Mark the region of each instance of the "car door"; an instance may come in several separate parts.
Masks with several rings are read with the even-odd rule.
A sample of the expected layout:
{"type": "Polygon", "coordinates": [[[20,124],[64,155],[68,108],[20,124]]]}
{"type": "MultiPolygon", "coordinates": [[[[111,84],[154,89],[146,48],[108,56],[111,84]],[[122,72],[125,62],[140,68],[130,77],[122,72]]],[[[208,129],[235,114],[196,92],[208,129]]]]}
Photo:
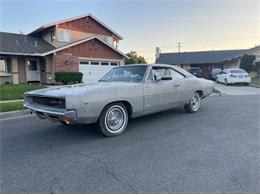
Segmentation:
{"type": "Polygon", "coordinates": [[[177,105],[181,102],[189,100],[191,96],[191,93],[193,93],[191,88],[186,81],[186,79],[184,75],[177,71],[173,69],[171,69],[172,82],[173,88],[172,95],[173,99],[172,100],[173,106],[176,105],[177,105]]]}
{"type": "MultiPolygon", "coordinates": [[[[158,81],[147,79],[144,86],[144,110],[147,112],[154,112],[163,110],[168,109],[175,106],[174,105],[178,102],[179,95],[178,90],[179,92],[180,82],[176,80],[172,80],[171,73],[171,69],[167,68],[160,68],[159,72],[162,74],[162,80],[158,81]]],[[[151,78],[155,78],[154,77],[152,70],[150,74],[152,74],[151,78]]]]}
{"type": "Polygon", "coordinates": [[[220,82],[224,82],[224,78],[226,73],[223,71],[219,73],[218,76],[218,81],[220,82]]]}

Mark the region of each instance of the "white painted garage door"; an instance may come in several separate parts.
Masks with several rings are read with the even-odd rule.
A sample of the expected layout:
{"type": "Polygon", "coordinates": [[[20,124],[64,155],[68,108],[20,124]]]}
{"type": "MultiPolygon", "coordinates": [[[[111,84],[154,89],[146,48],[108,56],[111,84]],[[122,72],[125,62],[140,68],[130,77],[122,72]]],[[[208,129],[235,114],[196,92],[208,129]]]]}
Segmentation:
{"type": "Polygon", "coordinates": [[[109,71],[113,68],[113,67],[121,65],[119,61],[102,61],[84,60],[79,60],[79,72],[82,72],[83,74],[83,82],[85,83],[89,83],[96,82],[100,79],[109,71]]]}

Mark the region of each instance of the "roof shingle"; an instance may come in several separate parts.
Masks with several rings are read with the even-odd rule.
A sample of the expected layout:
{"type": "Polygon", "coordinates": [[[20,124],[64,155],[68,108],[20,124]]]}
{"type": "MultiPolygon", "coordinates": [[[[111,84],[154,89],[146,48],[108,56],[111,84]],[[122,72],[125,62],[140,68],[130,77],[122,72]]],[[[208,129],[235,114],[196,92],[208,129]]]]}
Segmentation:
{"type": "Polygon", "coordinates": [[[10,33],[4,32],[0,32],[0,54],[7,53],[13,54],[30,55],[39,55],[42,53],[44,53],[52,50],[56,48],[44,40],[36,37],[25,35],[10,33]]]}
{"type": "Polygon", "coordinates": [[[208,51],[191,52],[171,53],[161,53],[159,57],[160,58],[157,58],[155,63],[170,64],[174,65],[185,64],[197,64],[216,63],[222,62],[224,61],[232,58],[241,55],[247,51],[249,51],[246,49],[243,49],[239,50],[228,50],[208,51]]]}

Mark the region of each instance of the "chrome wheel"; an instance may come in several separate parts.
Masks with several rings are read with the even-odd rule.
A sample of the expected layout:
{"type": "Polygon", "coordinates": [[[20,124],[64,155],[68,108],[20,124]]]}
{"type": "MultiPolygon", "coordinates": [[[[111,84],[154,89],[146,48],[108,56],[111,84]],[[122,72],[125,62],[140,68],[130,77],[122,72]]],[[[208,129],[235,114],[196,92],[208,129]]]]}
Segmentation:
{"type": "Polygon", "coordinates": [[[201,99],[198,93],[195,93],[192,98],[191,101],[191,107],[193,111],[197,111],[199,109],[200,105],[200,101],[201,99]]]}
{"type": "Polygon", "coordinates": [[[125,109],[118,105],[114,105],[116,106],[112,106],[106,113],[105,118],[105,125],[107,130],[111,133],[117,133],[121,131],[125,128],[126,121],[126,117],[127,117],[125,109]]]}

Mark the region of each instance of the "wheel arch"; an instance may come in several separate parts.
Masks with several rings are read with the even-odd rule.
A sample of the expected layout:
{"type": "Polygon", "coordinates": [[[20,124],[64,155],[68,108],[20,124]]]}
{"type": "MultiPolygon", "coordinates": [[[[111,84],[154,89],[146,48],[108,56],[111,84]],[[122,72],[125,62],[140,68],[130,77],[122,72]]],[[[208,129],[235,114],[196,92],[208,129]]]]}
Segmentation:
{"type": "Polygon", "coordinates": [[[203,90],[196,90],[195,92],[196,94],[197,92],[202,99],[204,95],[203,90]]]}
{"type": "Polygon", "coordinates": [[[132,116],[133,111],[132,106],[130,102],[126,100],[116,100],[118,101],[113,101],[106,104],[103,108],[101,112],[102,114],[103,111],[108,105],[116,103],[120,103],[124,104],[125,108],[126,107],[128,114],[129,118],[133,117],[132,116]]]}

